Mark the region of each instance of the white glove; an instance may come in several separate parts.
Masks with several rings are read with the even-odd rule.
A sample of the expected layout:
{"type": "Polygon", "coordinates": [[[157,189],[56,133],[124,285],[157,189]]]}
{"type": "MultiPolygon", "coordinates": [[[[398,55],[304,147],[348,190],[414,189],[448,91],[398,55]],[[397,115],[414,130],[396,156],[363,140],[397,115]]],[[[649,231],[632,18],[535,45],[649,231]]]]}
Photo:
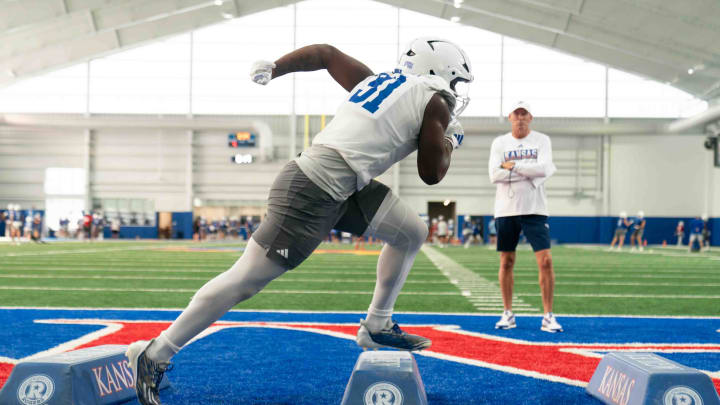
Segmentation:
{"type": "Polygon", "coordinates": [[[272,78],[272,69],[276,67],[275,63],[263,60],[258,61],[254,62],[251,68],[250,73],[251,80],[261,85],[266,85],[272,78]]]}
{"type": "Polygon", "coordinates": [[[464,136],[464,131],[462,127],[457,119],[452,119],[448,126],[444,135],[445,139],[452,143],[453,149],[458,149],[462,143],[464,136]]]}

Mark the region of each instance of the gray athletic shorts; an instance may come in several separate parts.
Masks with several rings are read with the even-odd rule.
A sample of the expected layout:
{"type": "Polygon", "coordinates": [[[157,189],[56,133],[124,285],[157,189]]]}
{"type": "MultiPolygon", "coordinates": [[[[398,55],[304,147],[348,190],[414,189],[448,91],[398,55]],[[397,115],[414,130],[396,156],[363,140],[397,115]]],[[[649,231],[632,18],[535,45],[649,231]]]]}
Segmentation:
{"type": "Polygon", "coordinates": [[[627,230],[623,228],[617,228],[614,236],[620,238],[625,237],[627,230]]]}
{"type": "Polygon", "coordinates": [[[346,201],[336,201],[326,192],[321,189],[303,173],[295,162],[291,160],[280,172],[271,187],[268,199],[268,213],[258,229],[251,237],[267,251],[267,257],[279,264],[290,269],[295,268],[304,261],[329,234],[332,229],[359,235],[364,233],[384,199],[390,191],[388,187],[374,180],[361,190],[354,193],[346,201]]]}
{"type": "Polygon", "coordinates": [[[642,239],[644,231],[644,229],[636,229],[633,231],[633,235],[637,240],[637,238],[642,239]]]}

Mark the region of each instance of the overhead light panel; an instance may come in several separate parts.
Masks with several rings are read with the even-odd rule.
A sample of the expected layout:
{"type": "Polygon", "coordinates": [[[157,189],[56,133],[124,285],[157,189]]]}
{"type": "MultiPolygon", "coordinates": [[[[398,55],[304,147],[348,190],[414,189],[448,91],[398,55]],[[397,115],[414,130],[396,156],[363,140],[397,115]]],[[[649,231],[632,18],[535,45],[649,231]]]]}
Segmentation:
{"type": "Polygon", "coordinates": [[[694,74],[695,70],[694,68],[689,68],[687,71],[688,75],[690,75],[694,74]]]}
{"type": "Polygon", "coordinates": [[[450,18],[450,21],[453,23],[459,23],[460,19],[460,17],[458,16],[454,16],[450,18]]]}
{"type": "Polygon", "coordinates": [[[222,16],[225,19],[230,19],[234,18],[234,15],[230,13],[224,12],[223,11],[222,16]]]}
{"type": "Polygon", "coordinates": [[[222,6],[224,2],[223,0],[215,0],[214,3],[217,6],[222,6]]]}
{"type": "Polygon", "coordinates": [[[454,0],[454,7],[456,8],[460,8],[462,5],[464,1],[465,0],[454,0]]]}

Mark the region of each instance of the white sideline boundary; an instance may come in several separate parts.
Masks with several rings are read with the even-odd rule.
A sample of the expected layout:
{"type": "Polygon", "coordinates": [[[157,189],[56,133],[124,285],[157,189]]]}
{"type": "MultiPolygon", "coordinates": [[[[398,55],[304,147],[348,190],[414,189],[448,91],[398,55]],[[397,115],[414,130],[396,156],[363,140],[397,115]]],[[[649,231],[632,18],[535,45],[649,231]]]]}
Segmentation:
{"type": "MultiPolygon", "coordinates": [[[[448,280],[460,290],[462,295],[479,311],[485,312],[490,311],[497,313],[503,311],[504,307],[501,291],[499,287],[485,278],[461,265],[446,255],[426,244],[420,249],[428,258],[448,279],[448,280]]],[[[517,311],[526,311],[534,312],[540,310],[526,303],[517,295],[513,295],[512,302],[513,308],[517,311]]]]}
{"type": "MultiPolygon", "coordinates": [[[[174,312],[183,311],[183,308],[119,307],[82,307],[14,306],[0,306],[0,310],[48,310],[71,311],[149,311],[174,312]]],[[[609,314],[588,314],[554,313],[559,316],[578,318],[619,318],[638,319],[642,318],[659,319],[681,319],[720,320],[720,316],[686,316],[664,315],[631,315],[609,314]]],[[[350,314],[365,315],[366,311],[344,311],[340,310],[328,311],[306,310],[278,310],[256,309],[233,309],[227,312],[246,313],[267,313],[290,314],[350,314]]],[[[496,317],[496,315],[471,312],[435,312],[413,311],[399,311],[394,314],[423,315],[437,315],[458,316],[481,317],[496,317]]],[[[516,316],[531,317],[541,317],[543,314],[516,314],[516,316]]]]}

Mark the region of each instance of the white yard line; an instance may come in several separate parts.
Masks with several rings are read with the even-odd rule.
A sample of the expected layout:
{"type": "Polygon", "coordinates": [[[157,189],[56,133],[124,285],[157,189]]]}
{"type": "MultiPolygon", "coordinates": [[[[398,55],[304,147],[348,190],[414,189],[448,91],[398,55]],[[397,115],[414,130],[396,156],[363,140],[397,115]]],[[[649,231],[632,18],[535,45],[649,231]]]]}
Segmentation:
{"type": "MultiPolygon", "coordinates": [[[[115,307],[60,307],[56,306],[52,307],[24,306],[0,306],[0,310],[13,310],[66,311],[122,311],[145,312],[182,312],[184,308],[115,307]]],[[[576,314],[567,313],[561,314],[563,317],[584,318],[612,318],[635,319],[689,319],[712,320],[720,320],[720,316],[700,316],[692,315],[686,316],[664,315],[636,315],[614,314],[576,314]]],[[[232,309],[227,312],[246,313],[298,314],[357,314],[364,315],[365,311],[337,310],[283,310],[261,309],[232,309]]],[[[394,314],[430,315],[453,316],[489,317],[490,316],[495,317],[495,314],[481,314],[474,312],[470,313],[464,312],[437,312],[415,311],[399,311],[394,314]]],[[[528,314],[526,315],[518,315],[525,317],[538,317],[542,314],[528,314]]]]}
{"type": "Polygon", "coordinates": [[[171,246],[175,245],[152,245],[150,246],[135,246],[118,248],[96,249],[86,249],[64,250],[55,250],[31,252],[13,253],[0,254],[0,257],[12,257],[35,256],[42,256],[64,254],[96,253],[139,250],[148,250],[171,246]]]}
{"type": "MultiPolygon", "coordinates": [[[[585,294],[581,293],[577,294],[557,294],[556,292],[555,297],[593,298],[647,298],[670,299],[720,299],[720,295],[692,295],[670,294],[585,294]]],[[[540,293],[519,293],[518,296],[539,297],[540,293]]]]}
{"type": "MultiPolygon", "coordinates": [[[[502,294],[499,287],[483,277],[461,265],[436,249],[427,245],[423,245],[422,250],[430,260],[461,292],[463,296],[467,298],[476,309],[480,311],[484,311],[501,312],[504,308],[502,300],[502,294]]],[[[522,312],[539,311],[516,296],[515,295],[513,298],[513,307],[522,312]]]]}
{"type": "MultiPolygon", "coordinates": [[[[556,281],[554,285],[572,285],[595,286],[663,286],[676,287],[680,286],[685,287],[720,287],[720,283],[685,283],[680,281],[664,283],[648,282],[582,282],[564,281],[560,282],[556,281]]],[[[537,282],[523,281],[517,281],[516,279],[515,284],[532,285],[537,285],[537,282]]],[[[678,276],[679,281],[683,279],[678,276]]]]}
{"type": "MultiPolygon", "coordinates": [[[[196,280],[207,281],[208,277],[183,277],[161,276],[132,276],[84,275],[36,275],[14,274],[0,274],[0,278],[17,279],[82,279],[90,280],[99,279],[103,280],[107,279],[120,280],[171,280],[192,281],[196,280]]],[[[295,282],[318,283],[370,283],[375,284],[376,278],[358,279],[331,279],[291,278],[287,278],[279,278],[273,281],[276,283],[281,282],[293,283],[295,282]]],[[[434,281],[412,280],[408,280],[405,284],[448,284],[443,280],[434,281]]]]}
{"type": "MultiPolygon", "coordinates": [[[[668,257],[678,257],[693,258],[715,260],[720,260],[720,256],[703,254],[707,252],[692,253],[688,252],[685,248],[683,253],[667,252],[668,247],[662,248],[660,247],[647,249],[641,252],[628,250],[616,251],[608,251],[606,246],[594,246],[572,245],[568,245],[567,247],[579,249],[590,250],[599,252],[604,251],[608,253],[624,253],[636,255],[658,255],[668,257]]],[[[682,250],[677,248],[669,248],[675,250],[682,250]]]]}
{"type": "MultiPolygon", "coordinates": [[[[184,270],[144,268],[119,269],[103,268],[96,268],[82,269],[66,267],[25,268],[18,268],[8,269],[0,265],[0,271],[56,271],[79,272],[105,272],[126,273],[203,273],[218,274],[225,271],[221,269],[215,270],[184,270]]],[[[301,274],[344,275],[354,275],[359,276],[368,275],[375,276],[375,270],[361,271],[323,271],[305,270],[299,269],[287,274],[301,274]]],[[[417,272],[413,271],[413,276],[438,276],[437,271],[429,272],[417,272]]],[[[140,263],[134,267],[143,266],[140,263]]]]}
{"type": "MultiPolygon", "coordinates": [[[[28,286],[0,286],[0,290],[16,290],[39,291],[77,291],[100,292],[138,292],[161,293],[195,293],[198,289],[168,288],[103,288],[81,287],[50,287],[28,286]]],[[[372,295],[373,291],[349,291],[327,290],[295,290],[273,289],[265,289],[260,293],[269,294],[316,294],[339,295],[372,295]]],[[[401,292],[400,295],[435,296],[457,296],[457,292],[401,292]]]]}

